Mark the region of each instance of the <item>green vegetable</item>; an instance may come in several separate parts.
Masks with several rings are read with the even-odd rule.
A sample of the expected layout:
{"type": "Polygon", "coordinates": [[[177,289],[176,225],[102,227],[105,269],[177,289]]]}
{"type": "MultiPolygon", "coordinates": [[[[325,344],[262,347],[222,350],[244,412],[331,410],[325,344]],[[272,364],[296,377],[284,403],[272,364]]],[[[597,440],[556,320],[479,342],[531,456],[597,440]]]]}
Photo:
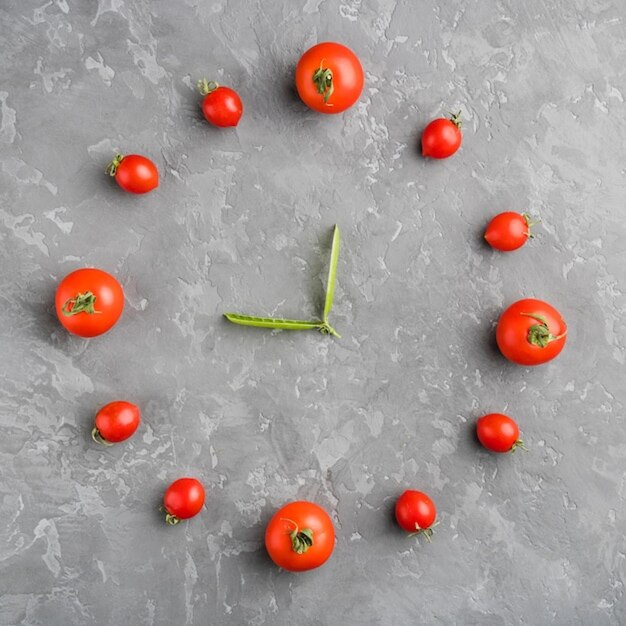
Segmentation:
{"type": "Polygon", "coordinates": [[[225,318],[232,323],[247,326],[287,330],[305,330],[316,329],[325,334],[333,335],[339,338],[341,337],[328,322],[329,315],[332,308],[334,296],[338,260],[339,256],[340,232],[336,224],[334,228],[325,301],[322,321],[313,320],[311,321],[261,317],[245,315],[234,313],[224,313],[225,318]]]}

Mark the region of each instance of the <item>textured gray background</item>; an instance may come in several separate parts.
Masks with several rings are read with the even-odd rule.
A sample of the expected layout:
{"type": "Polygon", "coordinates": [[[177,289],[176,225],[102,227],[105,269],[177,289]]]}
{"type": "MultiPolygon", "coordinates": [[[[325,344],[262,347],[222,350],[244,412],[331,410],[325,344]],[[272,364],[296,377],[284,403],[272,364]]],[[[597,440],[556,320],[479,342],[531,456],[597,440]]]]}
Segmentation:
{"type": "Polygon", "coordinates": [[[329,0],[266,2],[3,0],[0,7],[1,288],[0,623],[37,625],[312,624],[617,624],[626,621],[626,512],[624,202],[626,7],[616,0],[491,1],[329,0]],[[276,508],[295,497],[315,500],[332,512],[338,537],[335,554],[324,568],[301,576],[280,571],[267,559],[262,542],[265,523],[276,508]],[[341,116],[321,116],[306,109],[293,93],[292,72],[302,50],[326,38],[345,42],[359,54],[367,76],[360,104],[341,116]],[[569,342],[559,359],[542,368],[526,369],[507,364],[494,348],[493,327],[502,308],[524,295],[545,298],[560,309],[569,325],[569,342]],[[105,337],[85,342],[62,331],[53,313],[53,291],[64,274],[83,266],[98,266],[118,276],[126,292],[126,309],[118,326],[105,337]],[[221,320],[223,310],[291,316],[316,313],[322,294],[332,223],[339,222],[344,234],[333,322],[344,339],[241,329],[221,320]],[[500,210],[526,210],[542,214],[541,237],[515,254],[496,254],[481,243],[487,218],[500,210]],[[425,489],[435,499],[441,521],[432,544],[416,545],[392,523],[393,500],[406,487],[425,489]],[[246,105],[244,117],[236,130],[214,130],[202,120],[193,82],[206,74],[238,89],[246,105]],[[98,407],[118,397],[139,403],[144,424],[133,440],[111,449],[98,448],[88,437],[98,407]],[[102,171],[116,149],[150,155],[161,169],[161,187],[143,198],[124,195],[102,171]],[[166,527],[157,508],[165,485],[182,474],[198,475],[207,485],[207,507],[199,517],[176,528],[166,527]],[[517,417],[531,452],[510,457],[489,456],[473,440],[474,419],[495,409],[517,417]],[[428,119],[459,108],[466,119],[462,151],[445,162],[425,162],[417,152],[418,136],[428,119]]]}

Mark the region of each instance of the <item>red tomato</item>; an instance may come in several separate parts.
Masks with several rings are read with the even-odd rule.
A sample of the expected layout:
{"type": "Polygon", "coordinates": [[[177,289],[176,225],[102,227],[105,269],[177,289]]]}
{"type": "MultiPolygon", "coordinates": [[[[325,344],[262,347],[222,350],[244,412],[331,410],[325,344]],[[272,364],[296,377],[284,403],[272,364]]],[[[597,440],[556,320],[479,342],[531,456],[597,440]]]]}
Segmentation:
{"type": "Polygon", "coordinates": [[[113,276],[101,270],[93,268],[86,268],[77,270],[69,274],[62,280],[57,289],[55,299],[56,313],[61,324],[70,332],[82,337],[92,337],[105,333],[115,324],[121,315],[124,304],[124,295],[121,286],[113,276]]]}
{"type": "Polygon", "coordinates": [[[232,127],[237,125],[241,118],[243,113],[243,104],[237,92],[228,87],[220,86],[217,82],[204,80],[198,81],[198,88],[200,92],[204,97],[202,104],[202,110],[207,121],[216,126],[221,127],[232,127]]]}
{"type": "Polygon", "coordinates": [[[519,437],[520,435],[518,426],[513,419],[503,414],[495,413],[485,415],[478,419],[476,426],[478,439],[485,448],[493,452],[502,453],[513,452],[518,448],[525,449],[523,442],[519,437]]]}
{"type": "Polygon", "coordinates": [[[325,42],[316,45],[305,52],[297,64],[295,77],[297,91],[303,102],[313,110],[327,114],[335,114],[343,112],[354,104],[358,99],[363,89],[364,79],[362,67],[357,57],[350,49],[343,45],[331,42],[325,42]]]}
{"type": "Polygon", "coordinates": [[[184,477],[174,481],[167,489],[164,496],[164,508],[166,512],[166,522],[171,525],[178,524],[181,520],[190,518],[199,513],[203,506],[205,501],[205,491],[203,486],[200,481],[195,478],[184,477]]]}
{"type": "Polygon", "coordinates": [[[332,522],[328,514],[320,507],[313,503],[305,501],[296,501],[288,504],[279,510],[271,519],[266,529],[265,538],[265,545],[269,555],[276,565],[292,572],[303,571],[317,568],[327,561],[333,551],[335,542],[335,535],[332,522]]]}
{"type": "Polygon", "coordinates": [[[567,327],[560,314],[555,308],[543,301],[534,299],[524,299],[516,302],[503,312],[498,322],[496,333],[496,338],[499,349],[506,358],[520,365],[536,365],[544,363],[556,357],[564,347],[566,340],[567,327]]]}
{"type": "Polygon", "coordinates": [[[440,159],[449,157],[455,153],[461,145],[462,139],[462,135],[460,130],[461,124],[460,116],[460,112],[449,119],[443,118],[439,118],[432,121],[427,125],[422,134],[421,140],[422,148],[422,156],[440,159]]]}
{"type": "Polygon", "coordinates": [[[398,499],[396,503],[395,510],[396,519],[398,523],[403,529],[412,534],[423,533],[425,537],[429,540],[433,533],[432,528],[435,524],[436,516],[436,508],[432,500],[425,494],[419,491],[411,490],[406,490],[398,499]]]}
{"type": "Polygon", "coordinates": [[[486,229],[484,237],[490,246],[501,251],[512,251],[517,249],[524,245],[528,239],[533,237],[529,229],[538,222],[532,222],[528,213],[503,212],[495,216],[490,222],[486,229]]]}
{"type": "Polygon", "coordinates": [[[136,194],[141,194],[146,193],[154,189],[158,186],[158,171],[155,164],[146,157],[139,155],[126,155],[116,154],[113,160],[106,169],[107,174],[114,176],[117,183],[122,189],[128,192],[136,194]]]}
{"type": "Polygon", "coordinates": [[[130,402],[122,401],[114,401],[103,406],[98,412],[95,419],[95,426],[92,431],[92,438],[98,443],[109,445],[126,440],[134,434],[138,427],[140,422],[140,412],[138,407],[130,402]]]}

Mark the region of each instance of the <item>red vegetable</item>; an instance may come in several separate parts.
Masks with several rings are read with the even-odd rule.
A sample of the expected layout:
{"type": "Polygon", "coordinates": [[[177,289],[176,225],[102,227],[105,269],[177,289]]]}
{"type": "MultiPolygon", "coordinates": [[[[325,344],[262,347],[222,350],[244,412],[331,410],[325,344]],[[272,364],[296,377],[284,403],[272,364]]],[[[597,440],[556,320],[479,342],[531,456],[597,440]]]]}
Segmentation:
{"type": "Polygon", "coordinates": [[[265,544],[269,555],[276,565],[292,572],[304,571],[317,568],[327,561],[334,549],[335,535],[332,521],[326,512],[316,504],[305,501],[290,502],[278,511],[271,519],[266,529],[265,538],[265,544]]]}
{"type": "Polygon", "coordinates": [[[343,112],[354,104],[360,96],[363,88],[364,80],[363,69],[354,52],[342,44],[330,42],[326,42],[315,45],[305,52],[297,64],[295,77],[297,91],[303,102],[313,110],[326,114],[335,114],[343,112]]]}
{"type": "Polygon", "coordinates": [[[184,477],[174,481],[167,489],[164,496],[164,508],[166,512],[166,522],[171,525],[178,524],[181,520],[190,518],[198,514],[204,505],[205,499],[205,491],[203,486],[200,481],[195,478],[184,477]]]}
{"type": "Polygon", "coordinates": [[[492,219],[487,227],[484,237],[490,246],[501,251],[512,251],[517,249],[524,245],[528,239],[533,237],[530,228],[538,222],[531,222],[530,216],[526,213],[521,214],[513,212],[504,212],[497,215],[492,219]]]}
{"type": "Polygon", "coordinates": [[[478,419],[476,426],[478,439],[485,448],[493,452],[502,453],[513,452],[518,448],[525,449],[523,442],[520,438],[519,428],[516,422],[511,418],[503,414],[495,413],[485,415],[478,419]]]}
{"type": "Polygon", "coordinates": [[[427,125],[422,134],[421,142],[422,146],[422,156],[440,159],[449,157],[455,153],[461,145],[462,139],[462,135],[460,130],[461,124],[460,116],[460,112],[449,119],[443,118],[439,118],[432,121],[427,125]]]}
{"type": "Polygon", "coordinates": [[[149,159],[140,155],[126,155],[116,154],[114,158],[107,168],[106,173],[115,178],[118,185],[125,191],[136,194],[141,194],[149,192],[158,186],[158,171],[155,164],[149,159]]]}
{"type": "Polygon", "coordinates": [[[124,401],[114,401],[103,406],[98,412],[95,419],[95,425],[92,431],[92,438],[98,443],[109,445],[123,441],[132,436],[138,428],[140,421],[140,412],[138,407],[134,404],[124,401]]]}
{"type": "Polygon", "coordinates": [[[436,508],[433,502],[426,494],[419,491],[411,490],[406,490],[398,499],[396,503],[395,510],[396,519],[399,525],[406,531],[412,534],[422,533],[430,542],[433,532],[432,528],[435,524],[436,516],[436,508]]]}
{"type": "Polygon", "coordinates": [[[220,86],[217,82],[204,80],[198,81],[198,88],[200,92],[204,97],[202,104],[203,113],[208,122],[219,127],[230,127],[237,126],[243,114],[243,104],[237,92],[228,87],[220,86]]]}
{"type": "Polygon", "coordinates": [[[567,327],[560,314],[555,308],[543,301],[534,299],[525,299],[516,302],[504,311],[498,322],[496,330],[496,338],[499,349],[506,358],[518,364],[532,366],[544,363],[556,357],[562,350],[566,341],[567,327]]]}
{"type": "Polygon", "coordinates": [[[58,318],[62,325],[70,332],[82,337],[92,337],[105,333],[115,324],[121,315],[124,304],[124,295],[121,286],[113,276],[101,270],[93,268],[86,268],[77,270],[67,275],[58,286],[55,297],[55,307],[58,318]]]}

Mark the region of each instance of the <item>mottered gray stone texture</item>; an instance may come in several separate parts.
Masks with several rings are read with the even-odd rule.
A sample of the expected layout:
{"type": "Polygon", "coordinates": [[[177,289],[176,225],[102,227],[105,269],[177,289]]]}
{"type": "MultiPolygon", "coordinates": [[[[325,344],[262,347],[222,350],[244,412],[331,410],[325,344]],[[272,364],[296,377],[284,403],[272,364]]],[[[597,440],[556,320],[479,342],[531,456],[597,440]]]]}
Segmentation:
{"type": "Polygon", "coordinates": [[[189,0],[3,0],[0,6],[0,257],[1,261],[0,624],[39,626],[241,625],[616,625],[626,623],[625,273],[626,5],[616,0],[457,0],[442,2],[401,0],[211,1],[189,0]],[[277,507],[296,498],[315,500],[329,510],[338,531],[335,553],[324,568],[300,575],[279,571],[265,555],[264,526],[277,507]],[[294,66],[304,49],[328,39],[353,47],[363,63],[367,83],[358,104],[342,115],[323,116],[306,109],[293,90],[294,66]],[[84,265],[100,267],[119,277],[127,298],[123,317],[111,333],[91,341],[70,336],[58,325],[53,308],[54,289],[65,274],[84,265]],[[494,326],[503,307],[524,296],[548,300],[561,311],[569,326],[568,344],[557,360],[538,368],[521,368],[503,360],[494,344],[494,326]],[[333,223],[344,233],[332,323],[344,338],[240,328],[223,321],[224,310],[291,317],[316,316],[321,306],[333,223]],[[537,238],[515,254],[495,253],[481,241],[489,217],[503,210],[530,211],[543,219],[537,238]],[[408,539],[393,522],[393,502],[406,487],[425,490],[437,504],[440,523],[431,544],[408,539]],[[116,398],[139,403],[144,422],[132,440],[109,449],[96,446],[89,434],[97,408],[116,398]],[[218,131],[203,120],[194,83],[203,76],[235,87],[246,105],[238,128],[218,131]],[[162,173],[159,189],[141,198],[125,194],[102,172],[115,151],[146,154],[162,173]],[[183,475],[199,476],[207,486],[206,510],[178,527],[166,527],[158,506],[167,483],[183,475]],[[481,450],[473,434],[476,417],[495,410],[517,418],[530,452],[500,457],[481,450]],[[464,143],[454,158],[428,162],[419,156],[419,134],[430,118],[462,110],[464,143]]]}

